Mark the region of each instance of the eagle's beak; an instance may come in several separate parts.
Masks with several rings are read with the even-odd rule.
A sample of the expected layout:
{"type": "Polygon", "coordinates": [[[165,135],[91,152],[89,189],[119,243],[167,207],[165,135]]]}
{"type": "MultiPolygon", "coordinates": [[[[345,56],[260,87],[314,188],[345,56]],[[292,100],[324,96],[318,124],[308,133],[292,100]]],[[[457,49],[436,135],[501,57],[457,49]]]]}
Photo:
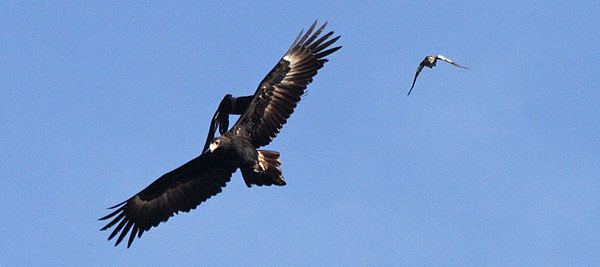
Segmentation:
{"type": "Polygon", "coordinates": [[[217,149],[218,145],[214,143],[211,143],[209,147],[210,152],[213,153],[214,150],[217,149]]]}

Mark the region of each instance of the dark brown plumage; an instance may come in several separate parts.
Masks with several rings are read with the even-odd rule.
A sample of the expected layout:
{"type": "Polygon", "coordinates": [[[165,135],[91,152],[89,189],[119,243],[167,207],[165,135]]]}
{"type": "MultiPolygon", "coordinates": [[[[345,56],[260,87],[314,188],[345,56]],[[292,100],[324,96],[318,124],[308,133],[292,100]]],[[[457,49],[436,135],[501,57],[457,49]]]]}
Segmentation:
{"type": "Polygon", "coordinates": [[[457,67],[463,68],[465,69],[469,69],[469,68],[459,65],[449,59],[448,59],[441,55],[437,55],[435,56],[427,56],[420,64],[417,70],[411,87],[407,95],[407,97],[411,93],[417,79],[424,66],[425,67],[433,68],[435,66],[438,59],[449,63],[457,67]]]}
{"type": "MultiPolygon", "coordinates": [[[[279,132],[290,116],[312,79],[327,60],[324,57],[336,51],[342,47],[327,48],[339,39],[339,36],[329,40],[333,32],[328,33],[317,39],[324,28],[326,23],[311,35],[316,25],[316,21],[304,35],[300,33],[286,54],[261,82],[250,103],[245,110],[231,130],[213,140],[209,145],[209,150],[180,167],[162,176],[135,196],[111,208],[117,209],[99,220],[111,220],[102,230],[106,230],[116,225],[108,239],[118,236],[115,247],[129,234],[127,248],[131,245],[136,236],[141,237],[144,232],[175,215],[180,211],[188,212],[212,196],[218,194],[230,179],[233,172],[240,168],[247,187],[253,185],[285,185],[280,167],[279,152],[255,149],[267,145],[279,132]]],[[[212,121],[225,121],[216,113],[212,121]]]]}

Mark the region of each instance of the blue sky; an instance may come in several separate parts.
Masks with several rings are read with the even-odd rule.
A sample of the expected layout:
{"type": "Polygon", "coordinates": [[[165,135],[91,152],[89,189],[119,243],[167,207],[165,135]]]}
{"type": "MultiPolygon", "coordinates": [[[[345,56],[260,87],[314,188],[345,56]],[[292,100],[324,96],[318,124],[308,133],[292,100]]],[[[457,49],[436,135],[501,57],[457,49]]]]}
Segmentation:
{"type": "Polygon", "coordinates": [[[315,1],[302,3],[225,1],[210,4],[70,3],[44,1],[36,3],[2,3],[0,10],[0,204],[0,264],[9,266],[240,265],[254,266],[277,265],[561,266],[600,265],[600,90],[599,60],[600,5],[598,1],[561,2],[557,1],[464,1],[455,3],[424,1],[351,3],[343,1],[315,1]],[[223,192],[189,213],[180,214],[143,235],[129,250],[106,241],[108,233],[99,231],[107,208],[128,198],[162,175],[200,154],[211,116],[224,94],[249,95],[284,53],[302,28],[306,29],[316,19],[329,22],[328,28],[343,36],[338,42],[342,47],[321,70],[279,136],[267,148],[281,152],[287,187],[246,188],[238,171],[223,192]],[[463,70],[441,62],[433,69],[424,69],[410,97],[406,96],[417,66],[426,55],[441,54],[472,70],[463,70]]]}

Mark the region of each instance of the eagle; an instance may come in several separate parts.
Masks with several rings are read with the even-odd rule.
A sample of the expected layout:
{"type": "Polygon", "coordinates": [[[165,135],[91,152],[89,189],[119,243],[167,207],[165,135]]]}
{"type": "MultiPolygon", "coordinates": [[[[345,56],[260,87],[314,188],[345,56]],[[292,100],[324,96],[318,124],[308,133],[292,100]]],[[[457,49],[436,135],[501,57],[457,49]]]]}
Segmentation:
{"type": "MultiPolygon", "coordinates": [[[[280,167],[279,152],[256,149],[269,144],[275,138],[294,110],[312,79],[328,60],[325,57],[339,50],[341,46],[330,48],[341,36],[331,38],[333,31],[319,37],[327,24],[325,23],[315,31],[316,20],[305,34],[301,31],[287,52],[260,83],[253,96],[244,99],[248,103],[239,105],[244,110],[227,110],[223,106],[224,114],[237,112],[242,114],[230,130],[226,131],[228,122],[224,122],[223,115],[212,120],[211,129],[215,129],[212,123],[219,123],[224,134],[210,141],[208,150],[202,152],[200,156],[163,175],[137,194],[127,200],[108,209],[116,209],[106,216],[98,220],[110,220],[101,230],[107,230],[115,226],[108,238],[110,240],[117,236],[115,246],[119,245],[129,233],[127,248],[130,247],[136,236],[140,238],[142,234],[180,212],[189,212],[211,197],[220,193],[236,170],[240,169],[246,185],[268,186],[273,185],[283,186],[285,184],[280,167]]],[[[237,105],[228,103],[229,109],[237,105]]]]}
{"type": "Polygon", "coordinates": [[[411,93],[417,79],[424,66],[431,68],[435,66],[438,59],[449,63],[459,68],[470,69],[468,68],[457,64],[451,60],[441,55],[437,55],[435,56],[427,56],[420,64],[417,70],[411,87],[407,95],[407,97],[411,93]]]}

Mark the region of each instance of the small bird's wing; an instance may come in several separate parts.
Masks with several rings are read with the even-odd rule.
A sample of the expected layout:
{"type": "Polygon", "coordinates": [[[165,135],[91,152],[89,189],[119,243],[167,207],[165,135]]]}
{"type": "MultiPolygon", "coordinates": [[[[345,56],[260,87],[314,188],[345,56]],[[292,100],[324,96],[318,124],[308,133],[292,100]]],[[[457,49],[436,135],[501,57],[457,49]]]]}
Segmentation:
{"type": "Polygon", "coordinates": [[[244,113],[252,101],[254,97],[254,95],[249,95],[251,96],[238,97],[234,99],[236,99],[233,106],[231,113],[231,114],[240,115],[244,113]]]}
{"type": "Polygon", "coordinates": [[[465,69],[469,69],[470,68],[462,66],[458,64],[457,64],[451,60],[441,55],[437,55],[436,57],[441,60],[449,63],[457,67],[465,69]]]}
{"type": "Polygon", "coordinates": [[[142,191],[126,201],[112,207],[115,211],[99,220],[112,220],[100,230],[106,230],[117,224],[107,240],[110,240],[120,232],[115,245],[119,244],[130,231],[127,248],[131,245],[136,235],[140,238],[144,231],[148,231],[151,227],[155,227],[161,222],[165,222],[180,211],[187,212],[197,207],[200,203],[221,192],[236,169],[234,162],[221,153],[205,153],[176,169],[160,177],[142,191]]]}
{"type": "Polygon", "coordinates": [[[217,128],[219,129],[219,133],[222,135],[226,133],[229,127],[229,115],[232,114],[237,115],[241,115],[247,108],[251,102],[254,96],[234,97],[230,94],[227,94],[220,103],[218,108],[212,118],[208,134],[205,143],[205,145],[202,151],[205,152],[207,151],[211,142],[214,138],[217,128]]]}
{"type": "Polygon", "coordinates": [[[217,128],[219,128],[219,124],[223,123],[228,124],[228,115],[227,117],[227,121],[223,122],[222,120],[219,120],[219,116],[220,117],[222,112],[223,112],[220,107],[216,110],[216,111],[211,121],[210,127],[209,130],[205,143],[204,147],[202,151],[203,153],[207,151],[209,147],[210,144],[214,138],[217,128]]]}
{"type": "Polygon", "coordinates": [[[418,76],[419,76],[420,73],[425,65],[424,64],[425,61],[422,61],[417,70],[411,87],[407,95],[408,96],[409,96],[413,89],[418,76]]]}
{"type": "Polygon", "coordinates": [[[327,60],[325,57],[338,50],[342,46],[326,49],[341,37],[340,36],[327,40],[334,32],[330,32],[317,39],[327,23],[322,26],[312,35],[311,34],[317,24],[316,20],[304,36],[300,33],[286,54],[266,76],[259,85],[247,110],[240,117],[232,129],[236,134],[242,131],[251,138],[253,146],[257,148],[268,144],[279,132],[290,116],[312,79],[327,60]]]}

